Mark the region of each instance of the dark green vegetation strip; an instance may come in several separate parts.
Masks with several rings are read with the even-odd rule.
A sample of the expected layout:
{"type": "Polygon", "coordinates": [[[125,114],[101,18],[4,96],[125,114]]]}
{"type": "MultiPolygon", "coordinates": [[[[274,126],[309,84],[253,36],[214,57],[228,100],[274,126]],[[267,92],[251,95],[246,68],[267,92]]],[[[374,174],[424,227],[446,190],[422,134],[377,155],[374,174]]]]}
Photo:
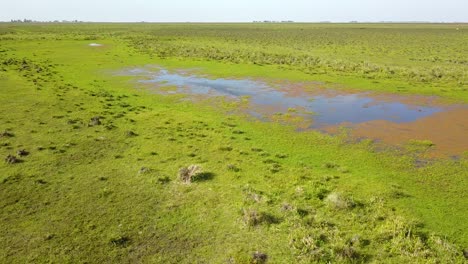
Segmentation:
{"type": "MultiPolygon", "coordinates": [[[[269,123],[249,122],[237,116],[230,116],[208,106],[198,105],[133,89],[130,79],[110,75],[109,70],[136,65],[164,63],[184,65],[183,61],[171,62],[152,59],[132,43],[138,34],[162,31],[167,27],[183,28],[189,25],[76,25],[18,26],[2,25],[0,48],[0,156],[6,160],[0,164],[0,262],[13,263],[74,262],[233,263],[260,262],[267,258],[271,263],[356,262],[422,263],[436,261],[443,263],[463,263],[463,248],[468,244],[466,215],[467,157],[422,165],[410,152],[400,156],[390,152],[377,152],[371,142],[347,143],[346,138],[325,136],[318,133],[294,133],[291,128],[269,123]],[[178,177],[179,168],[198,163],[204,172],[195,176],[191,184],[184,184],[178,177]],[[104,47],[88,47],[91,42],[102,43],[104,47]]],[[[232,32],[244,35],[247,30],[239,30],[233,25],[232,32]]],[[[243,66],[246,72],[257,67],[243,66]]],[[[281,30],[262,26],[266,30],[281,30]]]]}
{"type": "Polygon", "coordinates": [[[440,95],[459,100],[468,100],[468,86],[467,72],[468,66],[468,49],[466,44],[468,39],[468,27],[464,25],[440,25],[436,26],[418,25],[377,26],[369,25],[330,25],[305,24],[283,25],[200,25],[195,28],[182,25],[168,25],[155,28],[141,28],[148,30],[144,34],[128,37],[131,43],[140,50],[159,57],[178,57],[229,62],[239,64],[272,65],[287,69],[299,70],[320,81],[328,81],[356,88],[408,93],[419,93],[440,95]]]}

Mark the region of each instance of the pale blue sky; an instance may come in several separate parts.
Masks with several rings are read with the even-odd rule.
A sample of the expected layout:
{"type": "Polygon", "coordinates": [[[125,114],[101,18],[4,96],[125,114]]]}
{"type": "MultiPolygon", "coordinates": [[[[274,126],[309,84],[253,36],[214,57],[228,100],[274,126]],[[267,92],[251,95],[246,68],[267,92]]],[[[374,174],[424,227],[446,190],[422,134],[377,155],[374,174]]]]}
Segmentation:
{"type": "Polygon", "coordinates": [[[468,0],[307,0],[233,0],[229,1],[215,0],[81,0],[1,0],[0,11],[0,21],[7,21],[11,19],[58,20],[109,21],[187,22],[249,22],[255,20],[292,20],[300,22],[309,22],[324,21],[343,22],[355,20],[360,21],[399,21],[468,22],[468,0]]]}

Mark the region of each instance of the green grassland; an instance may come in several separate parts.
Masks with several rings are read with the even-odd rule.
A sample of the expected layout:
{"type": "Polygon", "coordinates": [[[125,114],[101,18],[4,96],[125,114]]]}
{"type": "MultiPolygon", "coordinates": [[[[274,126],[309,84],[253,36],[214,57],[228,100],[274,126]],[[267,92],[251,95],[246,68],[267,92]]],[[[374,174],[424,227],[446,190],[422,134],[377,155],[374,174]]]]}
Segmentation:
{"type": "Polygon", "coordinates": [[[228,113],[233,105],[221,102],[216,106],[181,101],[179,96],[161,96],[137,87],[132,78],[114,75],[122,68],[152,64],[173,68],[194,68],[214,76],[253,77],[324,81],[335,87],[435,95],[461,102],[467,102],[466,81],[468,31],[467,25],[329,25],[307,24],[277,25],[249,24],[40,24],[36,25],[0,24],[0,158],[24,149],[30,153],[15,164],[0,163],[0,263],[262,263],[261,254],[253,255],[257,251],[268,255],[268,263],[363,263],[464,263],[463,250],[468,247],[467,194],[467,156],[426,162],[420,158],[425,147],[405,150],[380,149],[370,141],[350,142],[346,135],[330,136],[315,132],[295,132],[293,127],[278,123],[254,121],[228,113]],[[182,184],[177,175],[180,168],[198,163],[204,170],[191,184],[182,184]],[[104,47],[88,47],[91,42],[102,43],[104,47]]]}
{"type": "Polygon", "coordinates": [[[453,99],[467,100],[467,42],[466,25],[416,26],[412,25],[396,26],[348,25],[327,26],[312,24],[275,25],[248,24],[243,26],[221,25],[198,26],[196,31],[184,25],[169,25],[154,29],[145,34],[126,37],[132,44],[143,52],[160,57],[177,57],[228,62],[239,64],[274,65],[284,69],[293,69],[307,74],[316,80],[342,84],[355,88],[446,96],[453,99]]]}

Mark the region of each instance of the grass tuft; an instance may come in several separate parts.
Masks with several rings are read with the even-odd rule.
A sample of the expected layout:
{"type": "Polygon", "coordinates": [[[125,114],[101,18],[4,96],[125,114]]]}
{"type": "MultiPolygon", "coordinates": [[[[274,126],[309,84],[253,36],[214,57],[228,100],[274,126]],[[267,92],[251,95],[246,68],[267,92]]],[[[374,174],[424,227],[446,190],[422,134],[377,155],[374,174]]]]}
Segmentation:
{"type": "Polygon", "coordinates": [[[127,137],[134,137],[138,136],[138,134],[134,132],[129,130],[130,131],[126,131],[125,134],[127,137]]]}
{"type": "Polygon", "coordinates": [[[22,161],[15,156],[13,155],[7,155],[6,159],[5,157],[5,162],[8,164],[14,164],[19,163],[22,161]]]}
{"type": "Polygon", "coordinates": [[[227,168],[229,171],[238,172],[240,171],[240,167],[239,169],[236,165],[232,164],[228,164],[227,167],[227,168]]]}
{"type": "Polygon", "coordinates": [[[194,179],[196,176],[201,174],[202,172],[202,168],[198,165],[190,165],[190,166],[179,169],[178,176],[181,181],[186,184],[190,184],[194,179]]]}
{"type": "Polygon", "coordinates": [[[131,239],[127,236],[118,235],[118,236],[113,237],[110,239],[110,243],[114,246],[120,247],[124,247],[128,246],[128,245],[131,241],[131,239]]]}
{"type": "Polygon", "coordinates": [[[7,138],[14,137],[14,134],[6,130],[0,133],[0,138],[7,138]]]}
{"type": "Polygon", "coordinates": [[[138,174],[147,174],[151,172],[152,170],[150,168],[146,167],[141,167],[139,171],[138,170],[138,174]]]}
{"type": "Polygon", "coordinates": [[[253,264],[263,264],[267,263],[268,257],[268,255],[264,253],[257,251],[253,253],[252,256],[250,263],[253,264]]]}
{"type": "Polygon", "coordinates": [[[17,155],[21,157],[28,156],[29,154],[29,152],[24,149],[21,149],[17,151],[17,155]]]}
{"type": "Polygon", "coordinates": [[[336,209],[349,209],[355,207],[355,205],[356,205],[352,199],[343,197],[341,194],[335,192],[331,192],[324,200],[327,204],[336,209]]]}
{"type": "Polygon", "coordinates": [[[91,126],[96,126],[101,125],[102,122],[101,121],[102,117],[98,116],[93,117],[91,118],[89,124],[88,122],[88,126],[93,127],[91,126]]]}

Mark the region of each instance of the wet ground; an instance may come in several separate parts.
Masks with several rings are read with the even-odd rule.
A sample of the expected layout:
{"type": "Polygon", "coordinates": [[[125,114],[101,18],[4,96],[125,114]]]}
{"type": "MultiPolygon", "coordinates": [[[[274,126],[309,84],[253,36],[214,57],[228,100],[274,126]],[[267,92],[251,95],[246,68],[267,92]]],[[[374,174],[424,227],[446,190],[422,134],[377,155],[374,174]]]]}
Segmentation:
{"type": "Polygon", "coordinates": [[[468,150],[468,105],[450,105],[444,104],[434,97],[390,95],[367,92],[353,92],[323,88],[320,83],[295,83],[283,81],[272,83],[247,79],[213,79],[184,71],[170,71],[157,67],[145,67],[127,70],[123,74],[136,76],[140,83],[144,84],[159,93],[168,94],[185,94],[193,98],[209,98],[217,96],[221,96],[231,100],[247,100],[248,104],[243,106],[242,111],[261,119],[286,121],[298,117],[300,121],[298,127],[310,129],[317,129],[331,133],[338,131],[340,127],[349,127],[351,136],[359,138],[370,138],[393,144],[401,145],[411,140],[429,140],[433,142],[432,152],[436,155],[458,155],[468,150]]]}

